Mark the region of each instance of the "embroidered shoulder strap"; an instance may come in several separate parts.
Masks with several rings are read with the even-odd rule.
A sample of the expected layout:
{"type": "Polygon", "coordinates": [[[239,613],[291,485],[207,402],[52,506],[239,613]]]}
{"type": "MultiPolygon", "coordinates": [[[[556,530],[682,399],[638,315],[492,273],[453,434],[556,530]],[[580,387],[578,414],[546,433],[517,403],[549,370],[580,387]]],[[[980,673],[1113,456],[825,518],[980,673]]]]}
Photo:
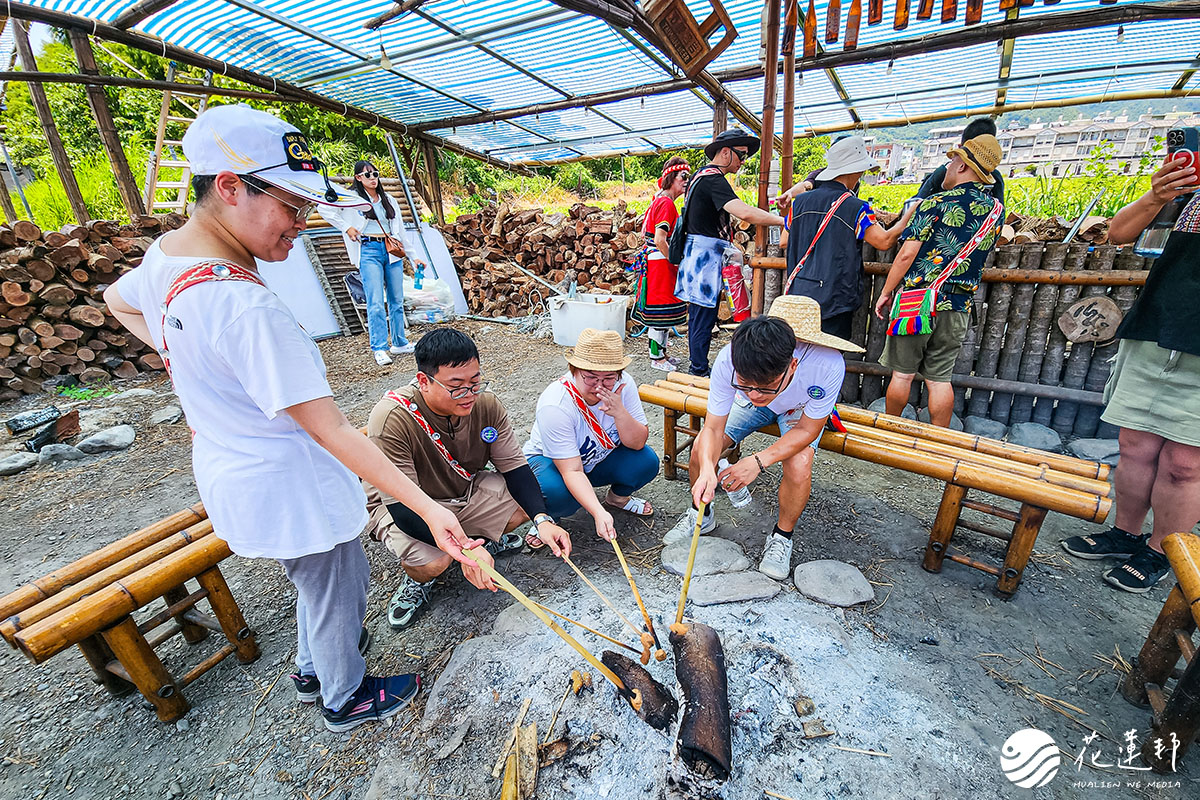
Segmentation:
{"type": "Polygon", "coordinates": [[[935,291],[940,291],[941,287],[962,262],[979,246],[991,230],[1000,220],[1002,213],[1002,205],[998,199],[993,199],[993,206],[991,211],[985,219],[978,230],[960,251],[940,273],[933,283],[932,287],[935,291]]]}
{"type": "Polygon", "coordinates": [[[829,223],[842,203],[848,198],[852,196],[852,192],[844,192],[832,205],[820,224],[807,251],[798,261],[795,267],[789,275],[783,289],[783,294],[787,295],[797,274],[803,267],[829,223]]]}
{"type": "Polygon", "coordinates": [[[577,387],[568,379],[564,378],[562,382],[577,408],[580,412],[586,424],[601,445],[608,450],[616,449],[617,445],[604,430],[594,414],[585,402],[577,387]]]}
{"type": "Polygon", "coordinates": [[[164,363],[164,367],[170,376],[169,354],[166,340],[168,327],[167,322],[168,309],[172,301],[182,292],[194,286],[204,283],[218,281],[237,281],[253,283],[266,288],[265,282],[254,272],[231,261],[215,260],[197,263],[180,273],[171,283],[161,308],[162,318],[161,326],[163,345],[159,352],[164,363]]]}
{"type": "Polygon", "coordinates": [[[395,401],[409,412],[429,438],[443,458],[456,473],[464,479],[470,481],[474,475],[461,466],[441,441],[441,437],[424,418],[415,402],[398,394],[395,390],[386,393],[385,397],[395,401]]]}

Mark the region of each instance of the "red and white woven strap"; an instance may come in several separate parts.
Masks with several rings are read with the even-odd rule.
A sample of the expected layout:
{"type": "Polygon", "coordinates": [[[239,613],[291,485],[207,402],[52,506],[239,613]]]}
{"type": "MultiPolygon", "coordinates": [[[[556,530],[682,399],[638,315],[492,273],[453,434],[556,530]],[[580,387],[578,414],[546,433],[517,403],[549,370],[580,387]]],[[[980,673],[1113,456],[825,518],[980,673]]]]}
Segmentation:
{"type": "Polygon", "coordinates": [[[441,441],[441,437],[424,418],[415,402],[398,394],[394,391],[390,391],[385,394],[386,398],[393,400],[408,411],[426,434],[447,463],[461,478],[470,481],[474,475],[462,467],[452,455],[441,441]]]}
{"type": "Polygon", "coordinates": [[[161,308],[162,320],[161,325],[163,345],[159,352],[164,363],[164,367],[170,377],[170,367],[169,352],[166,340],[168,327],[167,323],[168,309],[172,301],[182,292],[194,286],[205,283],[219,281],[236,281],[253,283],[266,288],[266,284],[258,274],[231,261],[217,260],[197,263],[181,273],[171,282],[161,308]]]}
{"type": "Polygon", "coordinates": [[[962,262],[977,248],[995,225],[1000,221],[1003,207],[998,199],[994,199],[992,210],[976,232],[952,261],[942,271],[935,280],[931,287],[936,291],[940,291],[941,287],[962,262]]]}
{"type": "Polygon", "coordinates": [[[803,267],[829,223],[842,203],[853,194],[849,192],[845,192],[837,199],[826,214],[819,226],[808,249],[798,262],[796,266],[789,275],[783,290],[783,294],[787,294],[797,274],[803,267]]]}
{"type": "Polygon", "coordinates": [[[609,450],[616,449],[617,445],[608,435],[601,426],[595,415],[587,405],[577,387],[568,379],[564,379],[562,382],[583,417],[586,424],[603,447],[609,450]]]}

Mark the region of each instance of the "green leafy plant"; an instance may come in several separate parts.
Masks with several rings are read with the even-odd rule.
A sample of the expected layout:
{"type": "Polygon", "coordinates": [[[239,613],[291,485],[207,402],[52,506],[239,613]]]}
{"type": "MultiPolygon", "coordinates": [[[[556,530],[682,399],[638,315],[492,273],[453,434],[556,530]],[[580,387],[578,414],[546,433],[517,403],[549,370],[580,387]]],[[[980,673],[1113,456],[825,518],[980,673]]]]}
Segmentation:
{"type": "Polygon", "coordinates": [[[113,395],[117,393],[115,389],[110,386],[92,387],[77,386],[61,386],[56,389],[55,394],[72,400],[85,401],[113,395]]]}

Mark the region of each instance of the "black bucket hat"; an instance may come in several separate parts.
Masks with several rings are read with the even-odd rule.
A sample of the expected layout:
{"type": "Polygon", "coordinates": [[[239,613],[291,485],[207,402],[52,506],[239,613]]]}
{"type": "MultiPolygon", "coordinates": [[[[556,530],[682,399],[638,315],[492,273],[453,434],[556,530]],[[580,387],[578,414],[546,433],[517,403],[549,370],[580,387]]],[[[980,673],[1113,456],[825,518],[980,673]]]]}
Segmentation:
{"type": "Polygon", "coordinates": [[[720,149],[727,147],[734,147],[745,146],[748,150],[748,157],[752,156],[759,151],[761,144],[760,139],[744,130],[737,128],[732,128],[717,135],[711,143],[704,148],[704,152],[707,158],[712,159],[720,149]]]}

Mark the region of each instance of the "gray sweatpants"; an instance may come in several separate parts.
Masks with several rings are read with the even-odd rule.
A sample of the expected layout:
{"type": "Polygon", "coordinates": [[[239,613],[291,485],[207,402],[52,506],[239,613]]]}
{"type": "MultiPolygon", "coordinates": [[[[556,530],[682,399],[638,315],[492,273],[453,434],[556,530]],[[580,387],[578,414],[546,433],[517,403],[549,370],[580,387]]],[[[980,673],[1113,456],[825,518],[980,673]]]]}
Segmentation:
{"type": "Polygon", "coordinates": [[[369,566],[360,539],[356,538],[335,546],[331,551],[290,559],[279,559],[287,577],[297,589],[297,611],[298,645],[296,665],[302,675],[316,675],[320,680],[322,700],[326,708],[336,710],[342,707],[360,685],[365,674],[365,662],[357,647],[365,614],[369,580],[369,566]]]}

